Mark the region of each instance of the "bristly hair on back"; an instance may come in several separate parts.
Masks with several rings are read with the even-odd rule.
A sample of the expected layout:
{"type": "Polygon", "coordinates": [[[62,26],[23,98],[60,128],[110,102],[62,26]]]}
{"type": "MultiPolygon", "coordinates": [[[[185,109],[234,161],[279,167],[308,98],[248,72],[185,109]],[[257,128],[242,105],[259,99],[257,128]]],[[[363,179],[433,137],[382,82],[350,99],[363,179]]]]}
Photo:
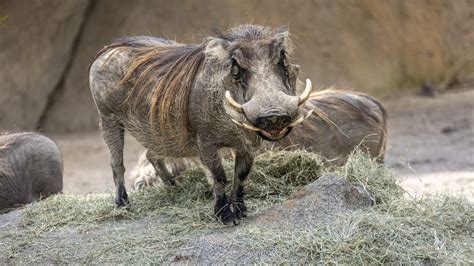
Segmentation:
{"type": "Polygon", "coordinates": [[[188,102],[190,91],[201,64],[204,59],[203,45],[185,45],[158,38],[141,36],[121,39],[99,51],[96,58],[105,53],[111,51],[109,58],[116,52],[126,51],[130,59],[128,68],[124,76],[117,86],[132,84],[131,88],[127,93],[123,103],[135,107],[146,102],[150,109],[148,115],[151,130],[156,130],[157,121],[161,130],[171,136],[187,134],[188,110],[188,102]]]}

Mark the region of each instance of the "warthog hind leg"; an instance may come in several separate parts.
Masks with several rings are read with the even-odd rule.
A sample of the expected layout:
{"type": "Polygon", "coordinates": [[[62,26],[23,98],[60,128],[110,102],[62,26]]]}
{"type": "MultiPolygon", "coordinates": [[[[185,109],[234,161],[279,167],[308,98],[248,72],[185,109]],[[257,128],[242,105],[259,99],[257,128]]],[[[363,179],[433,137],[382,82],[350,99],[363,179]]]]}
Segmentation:
{"type": "Polygon", "coordinates": [[[248,175],[250,171],[253,164],[254,158],[251,154],[247,152],[237,151],[236,154],[234,174],[233,187],[231,196],[234,212],[235,218],[239,219],[243,217],[246,217],[247,209],[244,203],[244,182],[248,175]]]}
{"type": "Polygon", "coordinates": [[[173,176],[168,170],[162,158],[159,157],[149,150],[148,149],[146,156],[147,158],[153,166],[156,172],[156,177],[161,179],[165,187],[166,186],[172,186],[176,185],[175,180],[173,176]]]}
{"type": "Polygon", "coordinates": [[[123,126],[111,119],[102,118],[101,122],[103,138],[108,148],[110,157],[110,161],[112,169],[114,181],[116,188],[116,203],[119,207],[127,205],[129,202],[127,193],[125,188],[124,179],[125,168],[123,162],[124,134],[124,130],[123,126]]]}

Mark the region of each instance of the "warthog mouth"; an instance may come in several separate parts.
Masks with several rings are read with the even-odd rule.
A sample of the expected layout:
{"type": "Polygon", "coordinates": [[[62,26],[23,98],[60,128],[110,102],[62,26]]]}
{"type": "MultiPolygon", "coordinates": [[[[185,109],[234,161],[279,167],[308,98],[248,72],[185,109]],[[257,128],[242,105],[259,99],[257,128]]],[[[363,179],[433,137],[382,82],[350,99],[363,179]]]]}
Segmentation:
{"type": "Polygon", "coordinates": [[[258,135],[264,139],[270,141],[277,141],[282,139],[287,136],[290,132],[292,128],[293,127],[287,127],[281,130],[263,131],[261,131],[257,132],[258,135]]]}
{"type": "MultiPolygon", "coordinates": [[[[292,128],[293,127],[301,123],[310,116],[313,112],[313,110],[309,110],[306,114],[298,116],[296,119],[284,128],[275,130],[267,131],[264,130],[255,126],[250,123],[242,121],[239,121],[231,117],[232,122],[243,128],[253,131],[257,132],[259,136],[266,140],[273,141],[277,141],[282,139],[289,134],[292,128]]],[[[298,106],[302,107],[309,98],[312,91],[311,81],[308,78],[306,81],[306,87],[304,91],[300,97],[299,95],[299,101],[298,106]]],[[[233,99],[229,91],[226,91],[225,97],[228,103],[233,109],[239,113],[244,114],[242,106],[233,99]]]]}
{"type": "Polygon", "coordinates": [[[240,122],[236,120],[231,118],[232,122],[233,122],[239,126],[246,129],[257,132],[257,134],[261,137],[266,140],[273,141],[277,141],[282,139],[289,134],[292,128],[297,125],[301,123],[310,116],[313,112],[313,110],[309,110],[305,115],[300,116],[286,127],[282,129],[267,131],[264,130],[254,126],[246,122],[240,122]]]}

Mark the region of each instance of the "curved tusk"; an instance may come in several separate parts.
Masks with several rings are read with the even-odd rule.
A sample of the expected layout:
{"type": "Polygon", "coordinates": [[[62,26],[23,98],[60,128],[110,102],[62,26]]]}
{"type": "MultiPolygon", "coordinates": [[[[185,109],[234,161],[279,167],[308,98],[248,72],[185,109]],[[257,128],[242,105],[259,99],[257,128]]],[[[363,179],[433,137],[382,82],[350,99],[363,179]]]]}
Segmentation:
{"type": "Polygon", "coordinates": [[[236,123],[239,126],[245,128],[249,130],[256,131],[260,131],[262,130],[249,124],[243,122],[239,122],[234,119],[231,118],[232,122],[236,123]]]}
{"type": "Polygon", "coordinates": [[[312,90],[312,84],[310,80],[311,79],[306,79],[306,86],[304,91],[299,98],[299,106],[302,106],[309,98],[311,94],[312,90]]]}
{"type": "Polygon", "coordinates": [[[258,128],[246,123],[242,122],[241,124],[242,124],[244,128],[254,131],[260,131],[262,130],[258,128]]]}
{"type": "Polygon", "coordinates": [[[241,105],[235,101],[232,97],[229,90],[225,92],[225,97],[228,102],[234,109],[240,113],[243,113],[243,110],[242,105],[241,105]]]}
{"type": "Polygon", "coordinates": [[[300,116],[298,119],[291,123],[288,127],[292,127],[303,122],[306,119],[312,114],[314,110],[311,110],[307,112],[304,116],[300,116]]]}

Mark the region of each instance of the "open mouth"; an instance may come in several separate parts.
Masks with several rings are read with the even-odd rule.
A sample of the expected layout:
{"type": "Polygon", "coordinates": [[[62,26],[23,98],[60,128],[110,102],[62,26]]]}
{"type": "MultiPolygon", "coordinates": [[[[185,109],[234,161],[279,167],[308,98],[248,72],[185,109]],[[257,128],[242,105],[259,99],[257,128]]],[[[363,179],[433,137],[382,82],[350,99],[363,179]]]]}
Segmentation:
{"type": "MultiPolygon", "coordinates": [[[[233,99],[231,95],[230,91],[225,91],[225,100],[226,106],[228,106],[234,111],[226,111],[231,116],[230,120],[239,126],[248,130],[256,132],[259,136],[266,140],[272,141],[276,141],[280,140],[286,136],[291,130],[295,126],[301,123],[306,119],[312,114],[314,110],[310,110],[305,114],[301,114],[293,121],[284,128],[276,130],[271,130],[267,131],[255,126],[250,123],[243,121],[237,121],[242,119],[234,114],[236,113],[245,115],[245,119],[241,120],[246,120],[245,112],[242,104],[240,104],[233,99]]],[[[312,86],[311,81],[307,78],[305,90],[300,96],[293,96],[298,98],[298,108],[301,108],[310,97],[312,90],[312,86]]]]}
{"type": "Polygon", "coordinates": [[[276,130],[266,131],[262,130],[258,131],[258,133],[263,139],[271,141],[277,141],[282,139],[291,131],[291,127],[287,127],[285,128],[280,130],[276,130]]]}
{"type": "Polygon", "coordinates": [[[241,127],[249,130],[254,131],[265,140],[273,141],[277,141],[282,139],[283,138],[291,131],[292,127],[297,125],[301,123],[306,119],[312,114],[314,110],[309,110],[306,114],[301,116],[297,119],[295,120],[286,127],[282,129],[277,130],[273,130],[267,131],[257,127],[245,122],[240,122],[232,118],[231,117],[231,121],[241,127]]]}

